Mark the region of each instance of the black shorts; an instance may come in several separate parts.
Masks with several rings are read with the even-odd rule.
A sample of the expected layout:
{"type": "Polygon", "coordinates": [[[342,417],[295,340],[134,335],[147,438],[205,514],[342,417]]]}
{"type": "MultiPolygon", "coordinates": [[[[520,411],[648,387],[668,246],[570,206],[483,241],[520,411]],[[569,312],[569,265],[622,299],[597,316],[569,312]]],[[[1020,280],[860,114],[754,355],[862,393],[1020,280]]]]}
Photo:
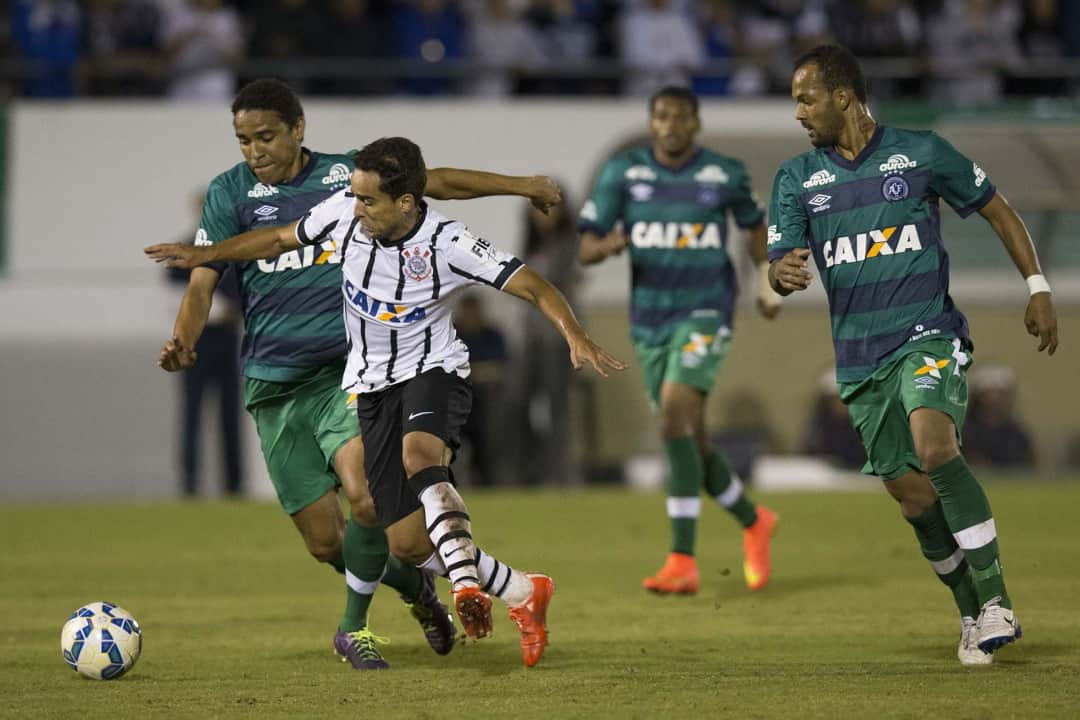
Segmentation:
{"type": "Polygon", "coordinates": [[[357,410],[365,454],[365,469],[380,525],[386,527],[407,516],[421,507],[418,497],[408,484],[402,456],[402,439],[408,432],[423,431],[439,437],[453,450],[459,447],[461,430],[467,420],[472,404],[471,382],[438,368],[378,392],[358,395],[357,410]]]}

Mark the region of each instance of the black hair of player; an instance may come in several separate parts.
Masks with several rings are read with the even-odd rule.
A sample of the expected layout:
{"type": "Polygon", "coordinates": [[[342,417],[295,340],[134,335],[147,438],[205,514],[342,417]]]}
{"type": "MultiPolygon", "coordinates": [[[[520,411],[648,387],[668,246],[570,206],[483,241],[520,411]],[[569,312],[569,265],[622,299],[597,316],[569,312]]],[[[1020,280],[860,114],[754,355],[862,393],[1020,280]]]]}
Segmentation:
{"type": "Polygon", "coordinates": [[[831,92],[842,87],[849,87],[854,93],[856,98],[863,103],[867,103],[867,83],[858,61],[854,54],[846,48],[838,45],[822,45],[812,49],[797,58],[794,65],[793,72],[806,65],[812,63],[816,65],[827,90],[831,92]]]}
{"type": "Polygon", "coordinates": [[[699,110],[699,99],[697,95],[687,87],[674,85],[669,85],[661,88],[652,95],[649,100],[649,109],[650,115],[654,112],[657,101],[663,98],[670,98],[683,101],[690,105],[693,113],[696,116],[699,110]]]}
{"type": "Polygon", "coordinates": [[[300,100],[292,88],[282,81],[274,78],[261,78],[248,83],[236,95],[231,108],[233,114],[246,110],[263,110],[276,112],[288,128],[294,128],[304,115],[300,100]]]}
{"type": "Polygon", "coordinates": [[[420,148],[414,142],[402,137],[387,137],[373,141],[354,154],[353,158],[356,169],[378,174],[380,181],[379,190],[396,199],[406,194],[412,194],[418,202],[423,196],[426,186],[426,168],[420,148]]]}

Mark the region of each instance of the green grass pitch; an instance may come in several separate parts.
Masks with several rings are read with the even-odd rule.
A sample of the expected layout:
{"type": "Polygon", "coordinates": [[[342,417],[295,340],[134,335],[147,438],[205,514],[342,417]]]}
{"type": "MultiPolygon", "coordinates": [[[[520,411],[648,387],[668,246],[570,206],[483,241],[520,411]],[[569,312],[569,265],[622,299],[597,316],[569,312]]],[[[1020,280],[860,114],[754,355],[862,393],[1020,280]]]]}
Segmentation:
{"type": "Polygon", "coordinates": [[[459,647],[447,658],[433,655],[394,594],[382,589],[373,606],[372,628],[393,640],[383,651],[393,669],[382,673],[357,673],[336,660],[329,645],[345,597],[341,578],[309,558],[288,519],[273,504],[231,503],[6,506],[0,515],[0,717],[219,718],[546,718],[902,718],[1080,717],[1080,485],[991,484],[1008,583],[1026,636],[1001,652],[994,667],[965,669],[955,659],[959,626],[948,594],[919,554],[912,532],[884,493],[773,494],[763,499],[782,514],[774,549],[774,581],[756,595],[743,589],[738,527],[716,507],[705,507],[699,537],[703,590],[696,598],[656,598],[640,590],[641,578],[660,564],[668,542],[662,496],[617,490],[467,492],[479,544],[520,569],[541,569],[553,575],[557,588],[548,620],[553,639],[544,660],[532,671],[522,667],[514,628],[497,601],[495,638],[459,647]],[[78,605],[106,598],[133,612],[144,627],[144,653],[133,673],[114,683],[86,681],[65,667],[59,649],[59,628],[78,605]]]}

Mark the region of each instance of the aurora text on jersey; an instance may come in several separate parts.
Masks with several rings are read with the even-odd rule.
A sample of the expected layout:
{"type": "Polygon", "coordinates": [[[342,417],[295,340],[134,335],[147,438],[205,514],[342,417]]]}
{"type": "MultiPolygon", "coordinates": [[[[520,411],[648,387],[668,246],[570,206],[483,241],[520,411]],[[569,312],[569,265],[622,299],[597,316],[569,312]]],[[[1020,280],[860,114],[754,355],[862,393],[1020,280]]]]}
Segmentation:
{"type": "Polygon", "coordinates": [[[653,345],[667,343],[675,326],[692,316],[713,315],[720,325],[731,325],[737,289],[734,270],[728,252],[727,214],[730,210],[738,227],[747,228],[761,224],[763,212],[751,193],[749,179],[742,162],[702,148],[678,170],[659,164],[647,146],[617,155],[603,167],[591,197],[580,212],[579,229],[605,235],[621,220],[628,238],[632,272],[631,331],[635,342],[653,345]]]}
{"type": "Polygon", "coordinates": [[[854,160],[848,161],[831,148],[820,148],[802,154],[783,164],[775,177],[769,216],[768,245],[770,262],[778,259],[794,248],[810,248],[828,298],[839,382],[855,382],[868,376],[877,367],[891,360],[908,342],[929,338],[967,338],[967,321],[948,295],[949,265],[940,230],[939,199],[943,198],[962,218],[984,207],[995,195],[994,187],[980,167],[933,132],[904,130],[879,126],[865,148],[854,160]]]}
{"type": "MultiPolygon", "coordinates": [[[[242,351],[244,374],[249,378],[279,382],[294,381],[331,362],[340,362],[347,350],[342,315],[340,260],[330,239],[320,243],[281,254],[276,258],[236,264],[240,279],[245,329],[242,351]]],[[[260,183],[246,163],[240,163],[213,179],[208,189],[196,244],[213,244],[250,230],[287,224],[304,216],[310,208],[349,184],[353,160],[347,155],[326,155],[304,150],[310,157],[300,174],[286,184],[270,185],[260,183]]],[[[221,273],[226,264],[212,266],[221,273]]]]}

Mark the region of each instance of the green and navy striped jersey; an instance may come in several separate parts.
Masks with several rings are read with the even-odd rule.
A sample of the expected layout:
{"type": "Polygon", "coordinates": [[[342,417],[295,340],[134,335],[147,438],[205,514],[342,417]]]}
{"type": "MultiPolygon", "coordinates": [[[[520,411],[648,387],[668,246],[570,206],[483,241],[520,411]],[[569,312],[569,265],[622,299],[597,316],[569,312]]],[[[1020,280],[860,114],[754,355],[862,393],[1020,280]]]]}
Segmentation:
{"type": "Polygon", "coordinates": [[[839,382],[857,382],[902,353],[907,343],[929,338],[967,338],[967,321],[949,296],[949,265],[940,230],[939,199],[944,199],[962,218],[982,208],[993,198],[996,189],[981,168],[932,131],[914,131],[878,126],[866,147],[850,162],[831,148],[819,148],[802,154],[782,164],[774,180],[769,218],[768,245],[770,262],[778,259],[794,248],[810,248],[828,298],[839,382]]]}
{"type": "MultiPolygon", "coordinates": [[[[331,242],[286,252],[273,259],[237,264],[245,329],[242,347],[243,372],[248,378],[278,382],[303,380],[330,362],[342,362],[348,351],[343,319],[342,280],[340,261],[331,242]]],[[[310,209],[348,184],[353,165],[350,155],[317,153],[305,150],[308,160],[300,174],[288,183],[269,185],[261,183],[244,162],[213,178],[208,188],[195,244],[215,244],[245,231],[291,223],[303,217],[310,209]]],[[[225,264],[211,266],[221,273],[225,264]]]]}
{"type": "Polygon", "coordinates": [[[620,220],[628,237],[632,273],[631,334],[636,344],[665,345],[677,325],[691,317],[716,316],[718,327],[732,324],[737,285],[728,247],[727,216],[729,210],[736,224],[743,229],[763,223],[763,210],[751,192],[750,178],[742,162],[701,147],[681,168],[669,168],[657,162],[650,147],[640,147],[616,155],[603,166],[590,199],[584,205],[579,218],[579,230],[607,234],[620,220]]]}

